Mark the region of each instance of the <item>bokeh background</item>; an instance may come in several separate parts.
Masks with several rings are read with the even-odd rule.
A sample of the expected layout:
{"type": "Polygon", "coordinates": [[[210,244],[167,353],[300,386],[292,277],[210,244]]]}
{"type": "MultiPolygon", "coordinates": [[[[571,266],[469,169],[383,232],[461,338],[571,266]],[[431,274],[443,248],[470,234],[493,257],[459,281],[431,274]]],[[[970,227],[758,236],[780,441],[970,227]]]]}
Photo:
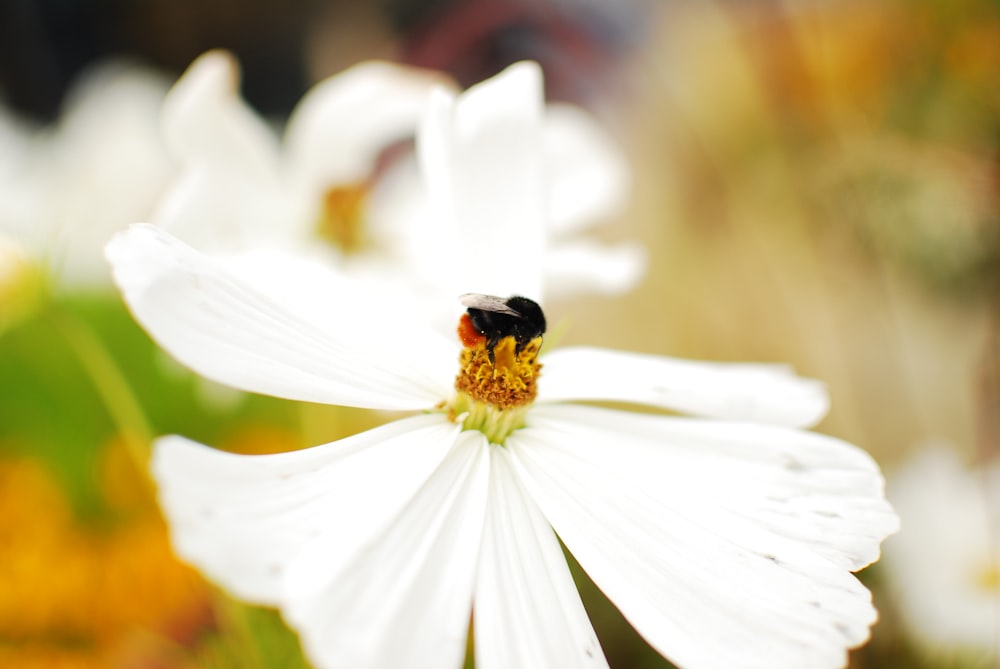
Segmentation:
{"type": "MultiPolygon", "coordinates": [[[[635,290],[623,296],[594,296],[545,305],[563,343],[584,343],[692,358],[786,362],[829,385],[833,409],[818,429],[865,447],[883,466],[907,531],[924,542],[889,541],[886,559],[859,575],[872,589],[882,616],[868,645],[851,653],[851,667],[998,667],[1000,604],[1000,475],[994,473],[1000,448],[1000,9],[997,0],[662,0],[385,0],[377,2],[295,0],[1,0],[0,5],[0,103],[32,132],[74,136],[65,115],[101,67],[143,67],[154,101],[198,54],[213,47],[230,48],[243,66],[243,95],[278,126],[311,84],[363,59],[384,58],[442,69],[467,86],[527,57],[543,64],[550,99],[576,102],[594,112],[621,143],[633,167],[633,190],[626,213],[595,233],[608,240],[639,240],[649,250],[649,273],[635,290]],[[951,461],[957,477],[941,485],[913,474],[912,463],[932,447],[942,458],[930,474],[944,476],[951,461]],[[940,558],[936,543],[949,546],[955,560],[940,558]]],[[[0,667],[304,667],[295,639],[274,612],[231,601],[173,558],[140,455],[153,435],[174,432],[241,453],[280,451],[321,443],[383,421],[382,415],[243,396],[204,384],[157,352],[108,287],[46,292],[44,278],[0,277],[0,667]]],[[[577,570],[588,609],[614,669],[666,667],[577,570]]],[[[0,216],[19,193],[17,176],[36,156],[0,156],[0,216]]],[[[50,199],[86,208],[73,178],[89,165],[68,167],[50,199]]],[[[91,137],[94,165],[117,149],[110,138],[91,137]]]]}

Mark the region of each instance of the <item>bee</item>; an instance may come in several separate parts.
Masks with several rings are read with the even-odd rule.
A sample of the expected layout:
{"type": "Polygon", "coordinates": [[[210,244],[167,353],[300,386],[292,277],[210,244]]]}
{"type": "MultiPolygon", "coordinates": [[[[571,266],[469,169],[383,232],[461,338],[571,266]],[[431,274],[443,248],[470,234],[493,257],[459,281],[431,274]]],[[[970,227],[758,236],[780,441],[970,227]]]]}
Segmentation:
{"type": "Polygon", "coordinates": [[[514,296],[507,298],[470,293],[460,296],[461,303],[467,307],[468,326],[463,318],[462,327],[471,327],[474,333],[460,331],[464,344],[469,345],[475,342],[476,336],[480,336],[486,339],[485,347],[491,364],[495,364],[495,348],[500,341],[507,337],[513,337],[515,341],[515,355],[519,355],[522,349],[534,339],[543,335],[546,329],[546,319],[540,306],[532,300],[521,296],[514,296]]]}

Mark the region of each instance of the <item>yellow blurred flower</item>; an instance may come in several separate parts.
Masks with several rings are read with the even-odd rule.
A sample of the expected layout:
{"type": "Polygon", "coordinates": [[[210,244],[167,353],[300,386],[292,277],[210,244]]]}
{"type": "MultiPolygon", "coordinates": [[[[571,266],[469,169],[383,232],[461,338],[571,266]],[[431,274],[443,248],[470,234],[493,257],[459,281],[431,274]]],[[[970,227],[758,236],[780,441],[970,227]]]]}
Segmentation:
{"type": "Polygon", "coordinates": [[[149,512],[107,529],[77,525],[67,500],[44,467],[34,460],[0,460],[0,550],[5,566],[0,572],[0,666],[105,667],[153,639],[168,648],[188,641],[195,630],[208,622],[208,589],[192,570],[178,561],[170,549],[163,520],[149,512]]]}
{"type": "Polygon", "coordinates": [[[0,332],[29,317],[41,303],[45,290],[44,274],[19,245],[0,234],[0,332]]]}

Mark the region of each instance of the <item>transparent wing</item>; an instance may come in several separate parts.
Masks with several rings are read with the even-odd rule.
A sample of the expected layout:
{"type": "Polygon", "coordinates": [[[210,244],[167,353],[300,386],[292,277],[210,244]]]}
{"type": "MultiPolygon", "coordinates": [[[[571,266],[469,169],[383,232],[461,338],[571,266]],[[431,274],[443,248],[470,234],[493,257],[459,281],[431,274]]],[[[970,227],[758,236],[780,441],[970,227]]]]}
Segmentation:
{"type": "Polygon", "coordinates": [[[506,298],[502,298],[494,296],[472,293],[462,294],[459,299],[464,306],[491,312],[505,314],[519,317],[520,313],[506,305],[506,298]]]}

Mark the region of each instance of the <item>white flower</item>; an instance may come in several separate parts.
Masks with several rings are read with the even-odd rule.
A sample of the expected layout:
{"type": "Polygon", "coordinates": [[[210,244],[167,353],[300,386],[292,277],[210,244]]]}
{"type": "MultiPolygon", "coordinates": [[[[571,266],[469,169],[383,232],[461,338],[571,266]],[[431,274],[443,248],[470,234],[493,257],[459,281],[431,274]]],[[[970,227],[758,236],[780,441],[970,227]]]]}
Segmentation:
{"type": "Polygon", "coordinates": [[[30,308],[42,291],[43,279],[41,248],[30,249],[25,242],[29,235],[28,227],[40,199],[35,192],[36,181],[26,175],[31,171],[29,166],[36,152],[32,151],[38,130],[0,105],[0,332],[7,325],[18,320],[21,315],[30,308]]]}
{"type": "MultiPolygon", "coordinates": [[[[464,657],[470,612],[473,616],[478,668],[607,667],[561,552],[556,535],[650,645],[685,669],[749,667],[838,667],[846,663],[846,649],[864,642],[876,617],[869,593],[851,573],[877,559],[879,542],[896,527],[896,516],[883,498],[881,473],[868,455],[847,443],[799,429],[817,421],[828,408],[824,388],[776,366],[708,364],[588,348],[566,348],[546,354],[535,400],[500,410],[455,391],[456,362],[462,350],[461,378],[471,378],[466,356],[483,354],[441,335],[404,302],[372,301],[361,284],[332,275],[327,290],[290,293],[291,281],[267,284],[273,265],[204,256],[156,227],[139,225],[118,236],[107,248],[115,277],[134,316],[170,354],[207,377],[247,390],[303,401],[421,412],[338,442],[281,455],[241,456],[219,452],[173,435],[157,441],[153,467],[177,552],[220,584],[249,601],[279,607],[317,667],[459,667],[464,657]],[[701,417],[680,417],[600,408],[576,403],[603,400],[681,411],[701,417]],[[488,427],[496,444],[473,424],[488,427]]],[[[533,362],[536,340],[516,359],[498,347],[493,379],[533,362]]],[[[311,267],[307,282],[322,280],[311,267]]]]}
{"type": "Polygon", "coordinates": [[[392,237],[403,240],[400,251],[424,282],[439,289],[439,295],[453,295],[456,287],[473,276],[478,282],[473,291],[502,294],[501,285],[510,289],[511,265],[524,269],[517,292],[530,295],[591,291],[620,292],[632,287],[644,273],[645,255],[637,245],[604,246],[579,238],[579,232],[619,211],[623,203],[629,175],[623,157],[591,118],[580,109],[567,105],[544,105],[542,73],[535,63],[521,62],[461,95],[438,88],[418,132],[417,147],[422,188],[397,188],[405,194],[384,207],[392,212],[382,214],[392,237]],[[462,249],[490,249],[489,253],[465,254],[462,249]]]}
{"type": "Polygon", "coordinates": [[[375,262],[381,274],[400,274],[426,283],[429,290],[453,285],[452,276],[441,276],[447,239],[492,235],[498,223],[514,232],[531,227],[546,229],[559,242],[552,250],[520,248],[525,266],[533,266],[544,251],[555,278],[553,288],[621,291],[634,285],[644,270],[644,253],[633,243],[610,248],[579,239],[577,233],[621,209],[629,175],[620,152],[586,113],[569,105],[544,105],[540,68],[524,62],[464,93],[455,93],[438,75],[388,63],[364,62],[318,84],[303,98],[291,116],[282,140],[239,97],[236,64],[226,52],[212,51],[196,60],[170,93],[163,113],[168,142],[186,168],[153,221],[201,250],[230,253],[263,248],[281,248],[294,253],[338,262],[344,259],[334,245],[318,243],[323,235],[341,244],[376,247],[378,254],[352,254],[353,269],[365,271],[375,262]],[[387,167],[378,160],[388,146],[416,135],[419,160],[400,156],[387,167]],[[468,202],[480,216],[465,217],[468,202]]]}
{"type": "Polygon", "coordinates": [[[134,221],[148,218],[173,168],[160,140],[158,116],[168,85],[163,76],[155,71],[121,62],[107,62],[87,72],[72,88],[58,123],[50,129],[23,131],[20,141],[12,142],[12,124],[0,115],[0,143],[6,156],[0,159],[0,233],[16,241],[35,262],[43,266],[60,287],[76,290],[108,287],[109,277],[102,250],[112,234],[134,221]]]}
{"type": "Polygon", "coordinates": [[[163,111],[165,136],[172,151],[185,168],[154,220],[200,249],[226,252],[277,247],[310,254],[330,195],[360,193],[374,174],[379,154],[393,143],[411,136],[427,99],[440,77],[414,68],[375,62],[360,64],[315,85],[294,109],[281,142],[274,130],[239,97],[239,76],[236,62],[230,53],[215,49],[197,58],[169,92],[163,111]]]}
{"type": "Polygon", "coordinates": [[[12,238],[16,233],[19,238],[24,236],[22,229],[26,227],[36,198],[33,194],[34,181],[28,178],[29,174],[33,173],[32,162],[37,152],[32,149],[37,144],[38,128],[0,104],[0,233],[12,238]]]}
{"type": "Polygon", "coordinates": [[[981,470],[968,469],[961,464],[954,450],[938,447],[921,452],[889,479],[888,494],[899,514],[905,530],[885,544],[886,571],[895,587],[904,619],[910,626],[917,640],[929,646],[961,650],[995,652],[1000,634],[1000,551],[995,540],[1000,532],[1000,464],[981,470]]]}

